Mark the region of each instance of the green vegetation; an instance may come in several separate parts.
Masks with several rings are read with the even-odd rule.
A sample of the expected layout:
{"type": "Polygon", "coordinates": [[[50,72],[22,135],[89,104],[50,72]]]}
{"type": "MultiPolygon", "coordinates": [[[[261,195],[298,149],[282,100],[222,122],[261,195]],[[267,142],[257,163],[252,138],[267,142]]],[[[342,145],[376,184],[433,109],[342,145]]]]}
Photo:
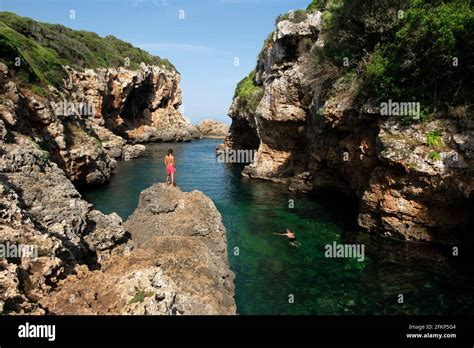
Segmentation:
{"type": "Polygon", "coordinates": [[[429,156],[432,160],[437,160],[435,161],[441,160],[441,154],[438,152],[434,151],[430,153],[429,156]]]}
{"type": "Polygon", "coordinates": [[[48,91],[45,87],[38,85],[31,85],[31,91],[36,95],[42,96],[43,97],[47,97],[49,96],[49,92],[48,91]]]}
{"type": "Polygon", "coordinates": [[[103,147],[102,141],[92,134],[90,132],[87,128],[83,128],[80,124],[69,122],[65,122],[66,135],[68,135],[67,140],[71,146],[82,143],[94,143],[94,149],[97,151],[101,150],[103,147]]]}
{"type": "Polygon", "coordinates": [[[284,20],[288,20],[292,22],[293,23],[299,23],[307,19],[307,11],[303,10],[295,10],[297,11],[292,11],[288,13],[278,16],[276,22],[277,23],[284,20]]]}
{"type": "MultiPolygon", "coordinates": [[[[62,84],[62,80],[65,75],[58,56],[55,52],[43,46],[12,29],[4,23],[0,21],[0,54],[5,63],[11,67],[15,67],[15,63],[20,63],[20,68],[26,66],[30,82],[35,82],[39,81],[45,83],[49,83],[57,87],[62,84]]],[[[23,74],[22,79],[26,76],[23,74]]]]}
{"type": "Polygon", "coordinates": [[[130,301],[129,304],[138,303],[139,303],[143,302],[146,297],[150,297],[154,295],[154,294],[155,293],[151,292],[138,291],[130,301]]]}
{"type": "Polygon", "coordinates": [[[426,138],[428,146],[431,147],[439,147],[443,145],[442,134],[441,132],[437,131],[433,131],[428,133],[426,138]]]}
{"type": "Polygon", "coordinates": [[[42,157],[47,160],[50,158],[50,154],[48,150],[43,147],[42,140],[39,140],[39,143],[34,140],[30,135],[26,135],[19,133],[15,131],[12,131],[12,135],[16,138],[19,137],[24,138],[31,142],[32,145],[38,150],[42,153],[42,157]]]}
{"type": "Polygon", "coordinates": [[[256,73],[254,69],[246,78],[245,78],[238,83],[234,96],[234,100],[238,96],[242,107],[247,107],[254,111],[255,111],[257,107],[263,96],[263,88],[255,83],[255,77],[256,73]]]}
{"type": "Polygon", "coordinates": [[[273,41],[274,31],[272,31],[267,37],[264,42],[264,44],[260,52],[259,51],[258,59],[260,60],[264,59],[273,41]]]}
{"type": "Polygon", "coordinates": [[[0,60],[9,66],[16,74],[17,78],[31,84],[41,83],[45,85],[49,84],[58,87],[62,86],[62,81],[66,74],[62,66],[68,65],[76,69],[125,66],[129,63],[130,68],[137,68],[141,62],[157,65],[170,70],[176,70],[168,60],[153,56],[146,52],[112,36],[108,36],[103,38],[91,32],[73,30],[60,25],[42,23],[7,12],[0,12],[0,60]],[[17,58],[21,58],[20,67],[14,66],[17,58]]]}
{"type": "Polygon", "coordinates": [[[327,1],[325,0],[313,0],[308,6],[306,10],[309,11],[316,10],[320,10],[324,9],[325,6],[327,1]]]}
{"type": "Polygon", "coordinates": [[[353,71],[361,82],[356,94],[356,100],[363,101],[369,99],[380,102],[390,99],[402,102],[420,102],[424,111],[424,116],[419,121],[427,120],[427,115],[437,115],[453,109],[461,110],[464,105],[471,109],[473,104],[474,58],[474,10],[469,0],[388,0],[384,1],[368,0],[343,1],[339,0],[316,0],[309,5],[308,10],[318,9],[323,11],[325,47],[312,49],[315,69],[323,69],[319,66],[335,66],[342,75],[353,71]]]}

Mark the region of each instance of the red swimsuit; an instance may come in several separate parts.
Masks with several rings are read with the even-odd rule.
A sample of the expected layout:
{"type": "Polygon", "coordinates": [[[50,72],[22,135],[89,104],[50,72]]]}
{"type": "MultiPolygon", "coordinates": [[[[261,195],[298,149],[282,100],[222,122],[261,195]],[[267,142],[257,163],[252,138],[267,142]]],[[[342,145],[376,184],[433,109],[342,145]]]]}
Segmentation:
{"type": "Polygon", "coordinates": [[[176,170],[173,164],[167,164],[166,167],[166,174],[169,175],[174,174],[176,170]]]}

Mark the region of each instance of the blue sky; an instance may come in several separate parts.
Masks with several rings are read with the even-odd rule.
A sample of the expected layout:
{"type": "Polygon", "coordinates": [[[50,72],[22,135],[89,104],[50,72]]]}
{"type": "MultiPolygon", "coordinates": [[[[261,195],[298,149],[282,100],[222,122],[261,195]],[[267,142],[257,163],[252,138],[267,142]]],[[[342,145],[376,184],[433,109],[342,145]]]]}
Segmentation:
{"type": "Polygon", "coordinates": [[[195,123],[205,118],[211,118],[230,123],[227,114],[237,82],[247,75],[255,66],[257,57],[264,40],[273,29],[276,17],[293,9],[305,8],[311,0],[0,0],[0,11],[10,11],[42,22],[59,23],[72,28],[97,32],[100,36],[112,35],[171,61],[181,73],[182,79],[184,114],[195,123]],[[76,19],[70,19],[70,10],[75,10],[76,19]],[[238,58],[239,66],[234,65],[235,58],[238,58]]]}

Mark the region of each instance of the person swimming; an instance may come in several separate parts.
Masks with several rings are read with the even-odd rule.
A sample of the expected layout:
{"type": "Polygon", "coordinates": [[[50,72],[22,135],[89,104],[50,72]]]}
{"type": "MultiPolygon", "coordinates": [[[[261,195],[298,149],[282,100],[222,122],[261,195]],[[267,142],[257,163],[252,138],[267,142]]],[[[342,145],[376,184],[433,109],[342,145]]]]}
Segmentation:
{"type": "Polygon", "coordinates": [[[289,240],[294,241],[296,241],[296,234],[290,230],[288,229],[285,231],[287,232],[282,234],[274,233],[275,235],[286,236],[289,240]]]}
{"type": "Polygon", "coordinates": [[[299,247],[299,243],[296,238],[296,234],[292,231],[288,229],[287,228],[286,233],[281,234],[277,233],[274,233],[275,235],[284,236],[288,238],[292,246],[299,247]]]}
{"type": "Polygon", "coordinates": [[[168,153],[165,157],[166,175],[166,181],[167,185],[170,185],[169,180],[170,176],[171,178],[171,185],[175,186],[174,185],[174,175],[176,171],[175,166],[175,161],[173,155],[173,150],[169,148],[168,153]]]}

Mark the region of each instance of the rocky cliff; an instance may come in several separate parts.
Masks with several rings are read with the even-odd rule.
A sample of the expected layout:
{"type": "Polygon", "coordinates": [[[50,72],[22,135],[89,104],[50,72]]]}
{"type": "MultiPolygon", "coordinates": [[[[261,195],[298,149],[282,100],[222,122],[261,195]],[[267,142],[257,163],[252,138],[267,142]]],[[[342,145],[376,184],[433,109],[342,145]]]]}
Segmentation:
{"type": "Polygon", "coordinates": [[[6,314],[235,314],[233,275],[227,263],[225,230],[220,215],[210,199],[199,192],[183,193],[176,189],[158,185],[142,193],[139,208],[124,226],[117,214],[104,215],[85,202],[59,166],[45,157],[44,152],[30,139],[24,136],[10,137],[0,120],[0,243],[2,256],[0,260],[0,312],[6,314]],[[20,254],[25,247],[28,252],[20,254]]]}
{"type": "Polygon", "coordinates": [[[0,117],[11,133],[12,137],[25,136],[44,150],[44,154],[63,168],[73,182],[91,184],[102,183],[108,180],[116,164],[113,158],[126,157],[130,150],[131,144],[154,141],[184,141],[200,137],[200,132],[176,110],[181,102],[181,91],[179,85],[179,75],[154,66],[142,65],[138,72],[121,68],[90,70],[81,73],[69,68],[67,81],[63,90],[58,90],[51,87],[51,93],[49,97],[37,95],[27,88],[20,88],[10,77],[8,69],[5,65],[0,63],[0,72],[2,81],[0,107],[0,117]]]}
{"type": "Polygon", "coordinates": [[[0,161],[0,314],[235,314],[233,275],[227,263],[226,238],[220,215],[210,199],[197,191],[186,195],[177,189],[158,186],[144,192],[135,216],[154,222],[166,219],[167,227],[157,226],[155,238],[153,226],[136,223],[124,226],[118,214],[104,215],[81,198],[74,184],[95,184],[107,181],[116,165],[115,158],[132,159],[142,154],[146,147],[137,143],[153,141],[183,141],[200,137],[200,132],[177,110],[181,104],[180,75],[168,61],[150,55],[113,37],[100,38],[94,33],[72,31],[62,26],[40,23],[8,13],[0,13],[0,161]],[[197,212],[201,212],[200,223],[189,224],[197,212]],[[161,203],[169,208],[162,211],[157,210],[161,203]],[[124,61],[133,63],[126,67],[120,67],[124,61]]]}
{"type": "Polygon", "coordinates": [[[227,254],[226,231],[222,223],[222,217],[212,201],[200,191],[194,191],[187,193],[181,192],[178,188],[168,187],[164,184],[158,184],[146,190],[141,193],[138,207],[124,224],[125,229],[130,232],[137,246],[137,250],[144,250],[153,254],[165,278],[170,279],[170,283],[175,285],[179,290],[168,289],[176,295],[168,299],[173,299],[175,310],[181,313],[196,314],[235,314],[236,310],[233,298],[234,292],[234,274],[229,268],[227,254]]]}
{"type": "MultiPolygon", "coordinates": [[[[315,51],[322,50],[332,38],[324,27],[323,12],[313,9],[282,16],[277,20],[276,29],[268,38],[260,54],[255,71],[239,83],[229,115],[232,119],[230,134],[223,144],[228,148],[257,149],[255,161],[244,169],[243,175],[283,183],[295,192],[313,192],[322,188],[338,189],[358,198],[360,208],[358,220],[360,226],[370,231],[411,239],[455,243],[462,241],[472,241],[474,172],[473,152],[474,140],[474,123],[466,111],[459,118],[445,113],[421,122],[406,122],[397,115],[385,115],[371,97],[361,98],[360,70],[365,69],[364,61],[353,71],[346,74],[343,69],[316,57],[315,51]]],[[[348,14],[360,27],[364,25],[363,18],[358,22],[348,14]]],[[[362,11],[371,6],[370,2],[361,6],[362,11]]],[[[374,10],[366,16],[375,17],[374,10]]]]}
{"type": "Polygon", "coordinates": [[[111,36],[102,38],[93,33],[76,31],[57,25],[41,23],[9,13],[0,12],[0,117],[9,131],[10,137],[26,137],[43,150],[44,155],[57,164],[75,184],[91,184],[102,183],[108,180],[116,164],[114,158],[129,158],[138,156],[144,149],[135,143],[169,141],[186,141],[200,137],[200,132],[178,111],[182,102],[180,75],[168,61],[153,56],[111,36]]]}
{"type": "MultiPolygon", "coordinates": [[[[182,103],[182,97],[180,83],[180,75],[175,71],[168,70],[161,67],[141,64],[139,70],[132,70],[125,68],[113,68],[90,70],[81,73],[68,68],[68,79],[66,83],[66,88],[69,99],[78,103],[82,102],[93,105],[93,116],[91,120],[95,127],[104,127],[131,142],[185,141],[201,137],[199,131],[179,112],[179,108],[182,103]]],[[[104,139],[106,143],[109,138],[105,134],[104,139]]]]}

